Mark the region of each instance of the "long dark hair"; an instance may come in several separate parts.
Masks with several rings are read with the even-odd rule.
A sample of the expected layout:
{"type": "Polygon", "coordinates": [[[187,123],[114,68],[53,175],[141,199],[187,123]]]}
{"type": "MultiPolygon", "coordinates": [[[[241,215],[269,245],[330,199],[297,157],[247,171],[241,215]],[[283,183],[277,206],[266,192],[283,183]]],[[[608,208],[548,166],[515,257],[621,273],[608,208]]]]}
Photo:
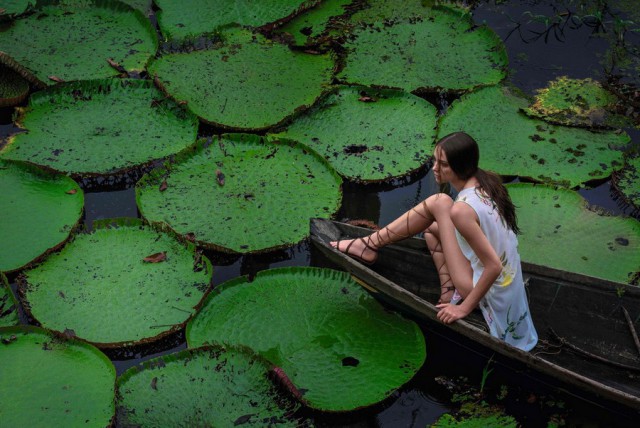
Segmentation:
{"type": "Polygon", "coordinates": [[[475,140],[470,136],[463,132],[454,132],[444,137],[437,142],[436,147],[440,147],[446,155],[450,167],[460,179],[466,180],[474,176],[478,180],[480,188],[493,200],[497,207],[499,213],[509,227],[514,233],[518,234],[520,230],[517,224],[517,218],[515,208],[507,191],[503,184],[500,176],[492,172],[484,170],[478,167],[479,159],[479,149],[475,140]]]}

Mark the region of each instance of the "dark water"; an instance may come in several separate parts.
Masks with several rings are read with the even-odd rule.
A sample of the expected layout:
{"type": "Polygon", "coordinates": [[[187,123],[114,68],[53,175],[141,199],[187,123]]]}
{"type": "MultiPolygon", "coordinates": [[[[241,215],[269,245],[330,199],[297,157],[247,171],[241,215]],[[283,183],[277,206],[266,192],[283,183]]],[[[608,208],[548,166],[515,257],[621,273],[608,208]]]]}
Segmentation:
{"type": "MultiPolygon", "coordinates": [[[[564,421],[570,426],[633,426],[632,421],[592,402],[581,400],[547,385],[548,381],[517,367],[512,369],[505,361],[489,361],[490,356],[476,353],[472,345],[451,342],[444,328],[423,326],[428,348],[426,365],[411,382],[383,403],[368,410],[341,415],[310,414],[319,426],[386,427],[423,427],[435,422],[440,415],[455,407],[450,401],[451,393],[434,379],[440,376],[457,379],[457,384],[465,383],[459,377],[465,377],[472,386],[479,388],[484,367],[493,369],[487,380],[486,389],[496,395],[499,390],[508,391],[507,397],[500,401],[523,426],[546,426],[553,417],[564,421]]],[[[557,77],[605,79],[605,67],[603,60],[609,42],[594,34],[594,29],[586,25],[563,28],[560,36],[552,31],[546,39],[533,33],[542,31],[541,24],[531,22],[527,12],[552,16],[558,12],[560,3],[576,7],[574,2],[511,1],[497,4],[491,1],[480,4],[473,12],[475,21],[480,24],[485,22],[505,40],[509,55],[511,68],[510,81],[528,94],[535,94],[535,89],[544,87],[557,77]]],[[[388,185],[365,186],[345,183],[342,209],[336,218],[367,219],[383,225],[437,191],[437,187],[427,168],[413,177],[388,185]]],[[[292,248],[265,255],[237,257],[208,253],[215,267],[214,280],[215,285],[240,275],[251,275],[260,270],[284,266],[324,265],[325,261],[304,242],[292,248]]],[[[110,191],[86,191],[85,196],[85,224],[89,229],[94,219],[138,216],[133,187],[110,191]]],[[[630,215],[632,210],[616,201],[609,181],[579,192],[592,204],[602,207],[615,214],[630,215]]],[[[119,373],[143,360],[185,348],[183,336],[162,343],[156,350],[117,356],[113,360],[119,373]]],[[[0,135],[7,135],[13,131],[9,112],[4,109],[0,125],[0,135]]],[[[640,131],[626,128],[636,146],[640,143],[640,131]]],[[[636,45],[640,35],[626,34],[636,45]]],[[[451,100],[443,100],[440,109],[444,111],[451,100]]]]}

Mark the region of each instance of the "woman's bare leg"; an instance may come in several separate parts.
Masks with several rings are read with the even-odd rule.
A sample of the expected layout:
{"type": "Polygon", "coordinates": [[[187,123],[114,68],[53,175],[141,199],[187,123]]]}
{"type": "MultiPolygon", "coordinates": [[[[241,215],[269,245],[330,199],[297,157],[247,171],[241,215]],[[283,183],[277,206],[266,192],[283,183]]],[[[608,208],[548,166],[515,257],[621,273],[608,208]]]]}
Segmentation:
{"type": "Polygon", "coordinates": [[[455,289],[453,282],[449,273],[439,236],[437,222],[435,221],[424,231],[424,236],[426,243],[431,255],[439,277],[441,291],[438,303],[449,303],[454,293],[455,289]]]}

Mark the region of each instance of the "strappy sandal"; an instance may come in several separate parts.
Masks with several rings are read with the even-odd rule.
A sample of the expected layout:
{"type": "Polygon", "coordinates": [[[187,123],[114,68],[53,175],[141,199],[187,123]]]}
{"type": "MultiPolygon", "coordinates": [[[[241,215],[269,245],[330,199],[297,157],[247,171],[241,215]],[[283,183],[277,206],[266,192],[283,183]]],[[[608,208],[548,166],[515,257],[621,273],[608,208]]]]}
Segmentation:
{"type": "Polygon", "coordinates": [[[378,256],[378,248],[373,247],[366,242],[364,238],[360,237],[351,240],[351,241],[344,250],[340,250],[340,246],[341,240],[336,241],[336,249],[344,254],[361,262],[365,264],[370,265],[374,264],[377,260],[378,256]],[[364,246],[364,248],[359,255],[357,254],[350,253],[350,247],[357,241],[361,241],[364,246]],[[363,258],[364,253],[368,250],[373,251],[375,255],[372,260],[367,260],[363,258]]]}
{"type": "Polygon", "coordinates": [[[441,291],[442,291],[439,299],[437,303],[438,304],[449,303],[451,302],[451,298],[449,301],[444,301],[442,297],[443,296],[448,293],[450,292],[454,292],[455,295],[455,287],[453,286],[441,286],[441,291]]]}

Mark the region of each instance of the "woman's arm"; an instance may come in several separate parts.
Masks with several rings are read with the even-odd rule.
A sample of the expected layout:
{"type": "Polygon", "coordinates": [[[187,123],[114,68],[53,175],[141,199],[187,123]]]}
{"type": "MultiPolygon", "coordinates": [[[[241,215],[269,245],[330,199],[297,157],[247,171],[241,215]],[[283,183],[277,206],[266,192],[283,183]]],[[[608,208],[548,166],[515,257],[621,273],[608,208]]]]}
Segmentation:
{"type": "Polygon", "coordinates": [[[475,286],[460,305],[441,304],[436,306],[441,309],[437,315],[440,320],[447,324],[467,316],[479,303],[482,298],[488,291],[500,274],[502,269],[502,265],[498,256],[480,227],[478,218],[475,210],[465,203],[454,203],[451,209],[451,217],[454,224],[459,233],[463,236],[483,265],[484,270],[475,286]]]}

